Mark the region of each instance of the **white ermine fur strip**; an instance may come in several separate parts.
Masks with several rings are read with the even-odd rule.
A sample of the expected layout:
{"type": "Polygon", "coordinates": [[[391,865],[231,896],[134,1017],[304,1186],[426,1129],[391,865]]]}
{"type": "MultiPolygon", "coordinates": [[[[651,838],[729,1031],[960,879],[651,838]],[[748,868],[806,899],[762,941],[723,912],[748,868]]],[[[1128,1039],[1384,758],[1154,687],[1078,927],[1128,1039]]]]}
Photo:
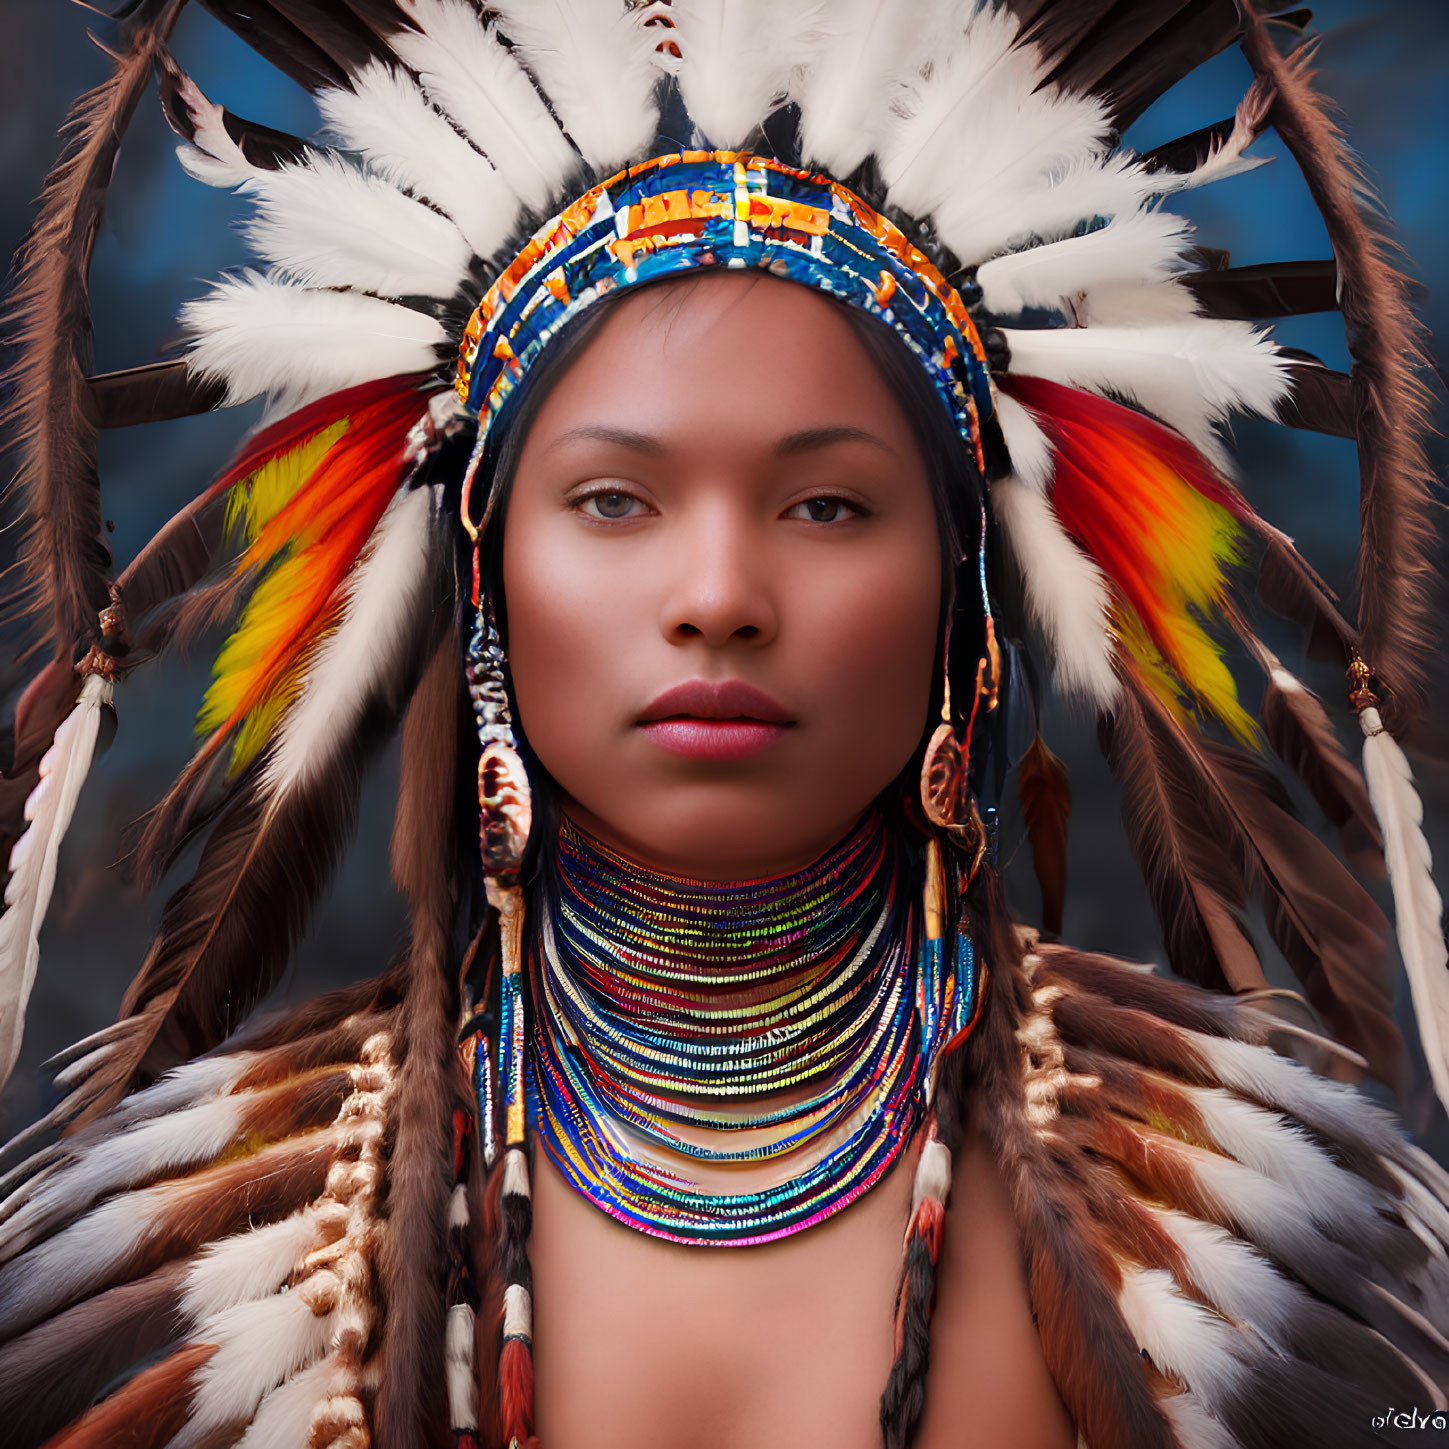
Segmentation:
{"type": "Polygon", "coordinates": [[[819,167],[838,177],[848,177],[866,158],[886,114],[892,91],[905,87],[928,59],[927,41],[940,23],[941,0],[923,0],[904,11],[897,0],[836,0],[818,13],[813,57],[794,83],[792,94],[801,109],[801,151],[806,164],[819,167]]]}
{"type": "Polygon", "coordinates": [[[641,155],[655,136],[658,120],[655,88],[661,74],[653,56],[660,32],[642,25],[643,10],[626,8],[622,0],[496,0],[492,7],[518,58],[529,68],[575,146],[597,171],[606,175],[641,155]]]}
{"type": "Polygon", "coordinates": [[[410,77],[376,60],[354,76],[351,90],[323,90],[316,99],[325,123],[343,148],[358,152],[370,168],[387,181],[429,201],[450,216],[474,254],[487,260],[511,237],[518,215],[518,199],[492,166],[424,97],[410,77]]]}
{"type": "Polygon", "coordinates": [[[516,1195],[526,1198],[530,1197],[530,1182],[526,1158],[520,1148],[510,1148],[505,1155],[502,1195],[516,1195]]]}
{"type": "Polygon", "coordinates": [[[217,1157],[238,1135],[247,1098],[227,1095],[156,1118],[102,1139],[75,1161],[58,1170],[0,1230],[0,1261],[6,1260],[111,1194],[217,1157]]]}
{"type": "Polygon", "coordinates": [[[181,1310],[194,1322],[274,1293],[300,1270],[305,1257],[317,1244],[329,1205],[315,1204],[282,1219],[208,1245],[194,1261],[187,1275],[181,1310]]]}
{"type": "Polygon", "coordinates": [[[1276,346],[1247,323],[1220,319],[1197,318],[1181,326],[1132,329],[1107,327],[1006,330],[1012,372],[1041,377],[1083,389],[1126,396],[1176,429],[1200,449],[1212,455],[1222,452],[1214,428],[1236,410],[1270,417],[1289,389],[1287,368],[1276,346]]]}
{"type": "Polygon", "coordinates": [[[194,1341],[216,1345],[217,1351],[197,1373],[186,1427],[172,1439],[170,1449],[185,1449],[206,1442],[208,1436],[226,1424],[250,1420],[264,1396],[298,1372],[318,1362],[328,1351],[335,1326],[331,1312],[316,1312],[308,1294],[290,1292],[239,1304],[199,1323],[194,1341]]]}
{"type": "Polygon", "coordinates": [[[1126,1266],[1118,1296],[1118,1307],[1139,1348],[1145,1350],[1159,1369],[1178,1378],[1210,1407],[1216,1400],[1236,1394],[1249,1373],[1235,1353],[1237,1331],[1210,1310],[1184,1297],[1167,1271],[1126,1266]]]}
{"type": "Polygon", "coordinates": [[[907,1222],[907,1234],[922,1202],[928,1198],[944,1205],[948,1201],[951,1187],[952,1167],[951,1152],[932,1134],[923,1145],[913,1181],[911,1209],[907,1222]]]}
{"type": "Polygon", "coordinates": [[[673,0],[668,11],[683,60],[677,74],[682,95],[700,137],[715,148],[734,149],[741,146],[789,89],[793,72],[808,60],[813,42],[812,29],[819,0],[673,0]]]}
{"type": "Polygon", "coordinates": [[[319,154],[300,164],[285,165],[248,181],[241,190],[256,201],[258,215],[242,229],[254,253],[304,286],[355,289],[388,297],[423,296],[444,299],[454,296],[467,273],[472,250],[451,220],[405,194],[382,176],[367,175],[337,156],[319,154]]]}
{"type": "Polygon", "coordinates": [[[475,1316],[470,1306],[460,1303],[450,1307],[447,1314],[446,1333],[447,1380],[451,1427],[456,1432],[476,1431],[478,1419],[477,1410],[477,1361],[475,1343],[475,1316]]]}
{"type": "Polygon", "coordinates": [[[291,410],[342,388],[395,375],[431,370],[437,363],[437,348],[450,340],[444,326],[433,317],[371,296],[304,289],[254,271],[220,281],[207,296],[182,307],[180,321],[190,340],[188,363],[193,372],[226,382],[228,402],[238,403],[266,393],[280,410],[291,410]]]}
{"type": "Polygon", "coordinates": [[[578,159],[526,74],[490,28],[484,28],[474,7],[463,0],[411,0],[411,15],[422,31],[401,30],[390,38],[391,48],[418,74],[428,95],[486,155],[509,188],[527,206],[542,213],[578,168],[578,159]]]}
{"type": "Polygon", "coordinates": [[[340,621],[310,658],[298,695],[280,722],[275,744],[264,766],[264,787],[276,798],[324,773],[350,739],[366,710],[379,700],[397,704],[416,651],[420,621],[427,619],[426,605],[432,585],[435,496],[431,487],[399,492],[386,509],[361,558],[344,585],[344,602],[340,621]]]}
{"type": "Polygon", "coordinates": [[[1358,713],[1364,737],[1364,772],[1371,802],[1384,838],[1385,855],[1394,901],[1397,937],[1408,980],[1418,1029],[1433,1084],[1441,1102],[1449,1109],[1449,952],[1444,933],[1442,899],[1433,879],[1431,851],[1423,831],[1423,807],[1407,757],[1384,727],[1376,707],[1369,706],[1358,713]]]}
{"type": "Polygon", "coordinates": [[[235,1449],[310,1449],[309,1431],[318,1406],[334,1391],[339,1371],[330,1357],[299,1373],[295,1374],[263,1398],[246,1432],[236,1444],[235,1449]]]}
{"type": "Polygon", "coordinates": [[[1120,684],[1113,666],[1115,640],[1110,623],[1110,593],[1102,573],[1066,533],[1044,493],[1010,475],[991,486],[991,505],[1020,568],[1029,612],[1045,637],[1054,664],[1056,686],[1066,695],[1080,698],[1100,710],[1110,709],[1117,701],[1120,684]]]}
{"type": "Polygon", "coordinates": [[[505,1290],[505,1307],[503,1332],[504,1338],[517,1338],[531,1341],[531,1298],[528,1290],[519,1284],[509,1284],[505,1290]]]}
{"type": "Polygon", "coordinates": [[[114,685],[94,672],[86,677],[76,701],[40,762],[38,782],[25,802],[24,817],[29,826],[12,848],[0,927],[0,1085],[8,1079],[19,1053],[27,1005],[38,969],[40,932],[54,887],[60,848],[94,755],[103,709],[113,701],[114,685]]]}
{"type": "Polygon", "coordinates": [[[1184,219],[1163,211],[1127,213],[1086,234],[1003,255],[980,265],[978,276],[987,309],[999,316],[1009,316],[1031,306],[1076,312],[1078,299],[1087,299],[1101,287],[1160,282],[1181,268],[1190,225],[1184,219]]]}
{"type": "Polygon", "coordinates": [[[466,1185],[460,1182],[455,1187],[450,1197],[448,1219],[448,1228],[453,1229],[466,1229],[470,1219],[470,1215],[466,1185]]]}

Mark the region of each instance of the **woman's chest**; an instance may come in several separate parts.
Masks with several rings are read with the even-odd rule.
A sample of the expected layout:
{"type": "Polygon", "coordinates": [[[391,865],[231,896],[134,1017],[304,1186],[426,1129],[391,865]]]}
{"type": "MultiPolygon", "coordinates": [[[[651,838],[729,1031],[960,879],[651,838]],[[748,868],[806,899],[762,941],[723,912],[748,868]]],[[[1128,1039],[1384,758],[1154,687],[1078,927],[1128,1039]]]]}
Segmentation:
{"type": "MultiPolygon", "coordinates": [[[[544,1449],[881,1449],[880,1398],[894,1359],[895,1301],[910,1192],[910,1167],[899,1169],[853,1207],[819,1227],[767,1247],[747,1249],[686,1248],[655,1241],[615,1224],[582,1201],[540,1156],[531,1255],[534,1270],[536,1407],[544,1449]]],[[[981,1164],[970,1150],[958,1173],[940,1268],[925,1413],[916,1448],[1069,1449],[1076,1443],[1040,1357],[1009,1212],[993,1171],[965,1199],[963,1179],[981,1164]]]]}

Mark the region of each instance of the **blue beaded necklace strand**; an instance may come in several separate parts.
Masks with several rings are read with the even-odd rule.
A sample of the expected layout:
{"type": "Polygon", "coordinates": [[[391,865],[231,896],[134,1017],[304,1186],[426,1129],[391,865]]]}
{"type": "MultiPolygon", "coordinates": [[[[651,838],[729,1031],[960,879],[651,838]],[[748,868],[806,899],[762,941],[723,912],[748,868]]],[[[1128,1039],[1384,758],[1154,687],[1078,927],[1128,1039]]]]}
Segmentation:
{"type": "Polygon", "coordinates": [[[917,1134],[927,1114],[933,1070],[941,1051],[971,1025],[980,1000],[975,955],[963,933],[945,956],[939,917],[906,891],[901,847],[874,811],[837,846],[799,873],[743,882],[699,882],[640,868],[564,821],[527,966],[529,1016],[524,1091],[508,1079],[518,1057],[500,1052],[500,1086],[506,1101],[526,1096],[529,1125],[565,1177],[596,1207],[639,1231],[681,1243],[742,1246],[766,1242],[804,1229],[840,1211],[878,1182],[917,1134]],[[749,1166],[756,1187],[736,1192],[707,1190],[699,1176],[749,1166]]]}

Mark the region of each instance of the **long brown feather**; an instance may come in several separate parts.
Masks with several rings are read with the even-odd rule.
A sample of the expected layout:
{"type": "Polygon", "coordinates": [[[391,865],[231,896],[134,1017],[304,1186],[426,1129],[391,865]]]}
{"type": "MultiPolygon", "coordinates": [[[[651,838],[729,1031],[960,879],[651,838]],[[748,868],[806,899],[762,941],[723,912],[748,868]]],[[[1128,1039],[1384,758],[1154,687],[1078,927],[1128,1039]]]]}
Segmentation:
{"type": "Polygon", "coordinates": [[[1361,771],[1347,754],[1321,701],[1286,670],[1264,645],[1258,644],[1259,657],[1268,678],[1258,718],[1274,751],[1307,786],[1327,818],[1339,829],[1341,847],[1357,871],[1381,879],[1385,873],[1382,837],[1361,771]]]}
{"type": "Polygon", "coordinates": [[[97,428],[86,379],[91,349],[88,278],[91,255],[123,134],[150,79],[153,61],[174,25],[186,0],[142,0],[124,26],[124,49],[110,78],[75,102],[65,124],[63,151],[44,183],[39,213],[20,251],[9,321],[20,352],[6,379],[14,397],[10,426],[22,460],[16,482],[23,496],[27,536],[23,552],[35,611],[48,617],[48,627],[58,651],[64,651],[94,628],[96,613],[106,605],[109,553],[104,544],[96,462],[97,428]]]}
{"type": "Polygon", "coordinates": [[[1071,789],[1066,767],[1038,734],[1018,767],[1018,792],[1022,816],[1032,853],[1035,874],[1041,890],[1043,930],[1053,935],[1060,935],[1066,888],[1068,827],[1071,811],[1071,789]]]}
{"type": "Polygon", "coordinates": [[[118,1100],[140,1078],[147,1079],[221,1042],[277,983],[354,826],[363,766],[376,741],[364,737],[319,776],[278,799],[257,788],[228,806],[208,839],[194,877],[168,900],[153,947],[122,1001],[122,1015],[132,1018],[124,1040],[110,1053],[90,1084],[82,1121],[89,1120],[118,1100]]]}
{"type": "Polygon", "coordinates": [[[1129,842],[1145,878],[1162,931],[1169,964],[1182,976],[1201,985],[1243,991],[1267,985],[1261,962],[1241,920],[1246,904],[1246,864],[1238,841],[1214,829],[1196,780],[1152,727],[1136,694],[1125,688],[1115,711],[1100,724],[1100,746],[1122,791],[1122,812],[1129,842]]]}
{"type": "Polygon", "coordinates": [[[1400,723],[1411,724],[1422,708],[1423,663],[1435,643],[1429,591],[1435,574],[1434,480],[1422,443],[1431,402],[1423,377],[1429,365],[1422,326],[1412,310],[1405,275],[1391,262],[1392,246],[1370,218],[1371,193],[1365,174],[1348,147],[1325,98],[1312,88],[1312,46],[1302,46],[1286,57],[1280,53],[1264,19],[1248,7],[1242,46],[1256,74],[1268,77],[1277,91],[1269,119],[1297,161],[1325,222],[1336,259],[1358,417],[1361,540],[1358,558],[1358,620],[1372,668],[1391,692],[1400,723]]]}
{"type": "Polygon", "coordinates": [[[1186,784],[1197,802],[1202,854],[1216,853],[1238,873],[1243,887],[1259,895],[1271,934],[1305,989],[1310,1000],[1338,1039],[1362,1054],[1382,1080],[1397,1083],[1403,1046],[1393,1018],[1393,991],[1389,965],[1387,924],[1377,906],[1324,844],[1297,819],[1285,790],[1271,773],[1239,748],[1199,740],[1175,720],[1132,670],[1124,672],[1124,696],[1134,700],[1154,745],[1186,784]]]}

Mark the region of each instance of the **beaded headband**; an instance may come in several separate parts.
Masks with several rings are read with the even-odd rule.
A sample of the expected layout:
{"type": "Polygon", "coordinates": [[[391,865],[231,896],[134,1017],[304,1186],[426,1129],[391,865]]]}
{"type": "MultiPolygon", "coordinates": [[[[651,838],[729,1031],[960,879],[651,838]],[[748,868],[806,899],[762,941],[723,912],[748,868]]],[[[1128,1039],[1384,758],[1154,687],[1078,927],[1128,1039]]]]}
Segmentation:
{"type": "Polygon", "coordinates": [[[919,360],[980,468],[984,467],[981,427],[994,408],[983,345],[959,293],[897,226],[839,183],[766,157],[731,151],[680,151],[632,165],[586,192],[538,229],[482,299],[467,325],[460,351],[455,388],[468,410],[480,416],[479,448],[492,427],[505,419],[522,379],[558,331],[608,293],[705,268],[760,268],[842,299],[887,323],[919,360]]]}

